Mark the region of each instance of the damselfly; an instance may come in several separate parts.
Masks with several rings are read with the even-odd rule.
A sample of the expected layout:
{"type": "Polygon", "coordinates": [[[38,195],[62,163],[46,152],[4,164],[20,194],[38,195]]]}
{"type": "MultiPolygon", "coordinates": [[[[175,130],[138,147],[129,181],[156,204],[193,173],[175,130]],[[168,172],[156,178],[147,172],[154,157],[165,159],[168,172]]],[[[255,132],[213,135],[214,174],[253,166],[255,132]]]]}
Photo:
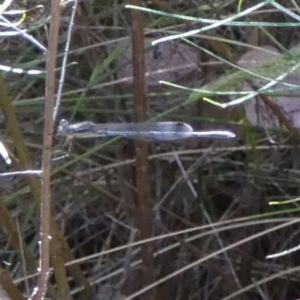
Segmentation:
{"type": "Polygon", "coordinates": [[[193,137],[200,138],[234,138],[235,134],[229,131],[222,130],[218,131],[194,131],[190,125],[182,122],[153,122],[131,123],[105,123],[101,124],[95,123],[89,121],[71,124],[66,120],[62,119],[58,127],[57,134],[59,136],[63,136],[84,139],[92,138],[113,137],[117,136],[135,140],[158,141],[175,141],[193,137]]]}

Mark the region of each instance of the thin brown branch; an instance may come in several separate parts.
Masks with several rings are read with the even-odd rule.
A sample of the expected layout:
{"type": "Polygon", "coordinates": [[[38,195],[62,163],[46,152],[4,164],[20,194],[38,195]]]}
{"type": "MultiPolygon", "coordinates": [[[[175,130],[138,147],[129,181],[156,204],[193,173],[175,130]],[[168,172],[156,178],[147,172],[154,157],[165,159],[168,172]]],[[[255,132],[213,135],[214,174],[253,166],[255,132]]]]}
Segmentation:
{"type": "MultiPolygon", "coordinates": [[[[34,299],[43,299],[48,285],[49,265],[49,253],[50,255],[55,275],[58,292],[60,299],[71,299],[71,295],[70,291],[64,262],[73,259],[71,251],[56,225],[51,218],[51,169],[52,147],[52,140],[54,129],[54,108],[56,99],[55,92],[55,83],[56,79],[55,75],[57,52],[61,8],[59,0],[52,0],[51,5],[51,20],[49,33],[46,71],[46,92],[45,115],[42,168],[41,203],[41,244],[40,273],[37,292],[34,299]],[[49,237],[53,238],[49,244],[49,237]]],[[[85,287],[85,289],[82,293],[86,299],[92,298],[94,294],[93,290],[89,285],[78,266],[71,266],[70,272],[77,283],[85,287]]]]}
{"type": "MultiPolygon", "coordinates": [[[[51,234],[50,230],[51,214],[51,168],[52,146],[52,140],[54,129],[54,123],[53,114],[55,102],[55,75],[57,51],[60,17],[60,0],[51,0],[51,20],[49,32],[47,57],[46,64],[46,89],[45,93],[46,97],[45,108],[45,118],[43,140],[42,169],[41,200],[40,232],[41,236],[40,253],[40,273],[38,281],[38,286],[33,299],[44,299],[47,290],[49,274],[50,241],[51,234]]],[[[66,278],[65,280],[66,284],[68,290],[68,284],[66,278]]],[[[58,281],[58,285],[62,284],[58,281]]]]}
{"type": "MultiPolygon", "coordinates": [[[[153,213],[151,205],[151,197],[150,176],[148,155],[148,148],[146,142],[136,142],[135,146],[136,164],[136,177],[137,195],[136,202],[137,210],[136,217],[137,225],[140,231],[140,239],[146,239],[152,237],[153,219],[153,213]]],[[[144,122],[147,118],[147,104],[145,78],[144,38],[143,25],[143,16],[141,12],[133,10],[131,14],[132,18],[132,30],[133,76],[133,92],[135,111],[136,122],[144,122]]],[[[143,287],[147,286],[151,284],[155,281],[155,270],[153,252],[153,243],[149,243],[142,246],[141,254],[143,262],[143,287]]],[[[144,299],[151,300],[156,300],[156,289],[152,289],[143,295],[144,299]]],[[[141,6],[143,1],[136,0],[132,0],[130,4],[141,6]]]]}

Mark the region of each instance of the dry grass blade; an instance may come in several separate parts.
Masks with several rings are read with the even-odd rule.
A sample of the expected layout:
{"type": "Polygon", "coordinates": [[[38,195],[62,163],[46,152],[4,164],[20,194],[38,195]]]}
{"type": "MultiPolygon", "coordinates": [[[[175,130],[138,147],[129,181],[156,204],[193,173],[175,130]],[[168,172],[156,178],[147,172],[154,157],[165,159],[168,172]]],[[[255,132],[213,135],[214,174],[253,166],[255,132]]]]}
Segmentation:
{"type": "MultiPolygon", "coordinates": [[[[11,103],[6,87],[3,77],[0,74],[0,84],[1,88],[0,99],[0,106],[5,118],[6,125],[10,133],[13,140],[13,144],[17,152],[18,162],[14,161],[14,163],[17,163],[18,168],[23,170],[30,169],[32,165],[28,151],[26,146],[24,140],[19,124],[16,117],[15,111],[11,103]]],[[[7,220],[7,222],[3,222],[3,224],[10,234],[13,233],[10,240],[16,247],[19,243],[20,237],[15,236],[17,226],[13,220],[9,215],[5,215],[6,209],[2,208],[1,213],[3,214],[2,221],[7,220]]],[[[38,179],[33,176],[25,176],[25,182],[29,185],[34,201],[37,205],[40,203],[40,184],[38,179]]],[[[36,272],[36,263],[32,261],[35,260],[25,244],[21,247],[23,247],[26,267],[27,267],[29,272],[36,272]]],[[[51,286],[48,292],[54,296],[55,294],[51,286]]]]}
{"type": "Polygon", "coordinates": [[[15,285],[12,283],[11,279],[4,269],[1,266],[0,268],[0,299],[3,300],[25,300],[25,298],[15,285]]]}

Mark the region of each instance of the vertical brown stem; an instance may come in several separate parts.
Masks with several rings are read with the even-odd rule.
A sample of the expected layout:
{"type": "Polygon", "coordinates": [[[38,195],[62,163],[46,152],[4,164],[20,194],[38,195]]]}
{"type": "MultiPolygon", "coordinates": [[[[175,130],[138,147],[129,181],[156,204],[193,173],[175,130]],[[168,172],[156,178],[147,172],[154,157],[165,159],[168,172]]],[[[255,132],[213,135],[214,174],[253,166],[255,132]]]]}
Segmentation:
{"type": "Polygon", "coordinates": [[[42,166],[41,203],[41,219],[40,232],[41,236],[40,247],[40,274],[38,280],[37,292],[31,297],[34,299],[44,299],[48,286],[49,273],[50,239],[51,234],[50,231],[51,209],[51,170],[52,140],[54,124],[53,115],[53,109],[55,102],[55,73],[59,26],[60,20],[60,4],[58,0],[51,0],[51,16],[52,16],[49,33],[49,41],[46,64],[47,71],[46,76],[46,90],[45,113],[44,136],[43,143],[42,166]]]}
{"type": "MultiPolygon", "coordinates": [[[[139,227],[141,239],[146,239],[152,237],[153,215],[151,204],[151,197],[150,178],[148,154],[148,148],[146,142],[136,142],[135,146],[136,164],[136,184],[137,188],[136,211],[136,216],[137,226],[139,227]]],[[[132,32],[133,66],[133,92],[136,122],[144,122],[147,118],[147,104],[145,78],[144,44],[143,21],[143,17],[141,12],[133,10],[132,13],[132,32]]],[[[155,272],[153,252],[153,243],[148,243],[142,246],[143,274],[143,285],[147,286],[155,281],[155,272]]],[[[151,289],[144,295],[144,299],[151,300],[156,300],[156,289],[151,289]]],[[[132,0],[130,4],[141,6],[143,1],[137,0],[132,0]]]]}

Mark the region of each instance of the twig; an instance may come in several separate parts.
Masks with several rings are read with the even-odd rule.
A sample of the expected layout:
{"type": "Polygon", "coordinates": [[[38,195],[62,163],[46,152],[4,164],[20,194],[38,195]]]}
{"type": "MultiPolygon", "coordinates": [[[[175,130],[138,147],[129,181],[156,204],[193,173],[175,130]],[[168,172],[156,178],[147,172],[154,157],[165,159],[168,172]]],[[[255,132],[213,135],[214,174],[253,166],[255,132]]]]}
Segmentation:
{"type": "MultiPolygon", "coordinates": [[[[147,144],[144,142],[135,142],[136,168],[136,182],[137,190],[136,207],[137,205],[136,214],[137,227],[140,229],[140,239],[146,239],[152,237],[152,231],[154,215],[152,210],[151,203],[150,173],[149,169],[148,150],[147,144]]],[[[133,71],[133,92],[136,122],[144,122],[147,118],[147,106],[145,78],[144,36],[143,27],[143,17],[141,12],[134,10],[131,11],[132,21],[132,39],[133,71]]],[[[141,254],[143,263],[143,287],[147,286],[151,284],[155,281],[155,270],[153,252],[153,243],[149,243],[142,246],[141,254]]],[[[149,292],[143,295],[144,299],[151,300],[156,300],[156,290],[152,288],[149,292]]],[[[140,0],[132,0],[130,4],[141,6],[143,2],[140,0]]]]}
{"type": "Polygon", "coordinates": [[[44,299],[47,290],[49,273],[49,266],[50,240],[51,234],[50,230],[51,214],[51,168],[52,146],[52,141],[54,126],[53,112],[55,103],[55,74],[57,51],[60,17],[60,0],[51,0],[51,20],[49,32],[48,46],[46,66],[47,73],[46,74],[46,88],[45,117],[42,162],[42,174],[41,197],[41,214],[40,218],[41,222],[40,232],[41,236],[40,253],[40,273],[37,287],[32,297],[35,300],[44,299]]]}

